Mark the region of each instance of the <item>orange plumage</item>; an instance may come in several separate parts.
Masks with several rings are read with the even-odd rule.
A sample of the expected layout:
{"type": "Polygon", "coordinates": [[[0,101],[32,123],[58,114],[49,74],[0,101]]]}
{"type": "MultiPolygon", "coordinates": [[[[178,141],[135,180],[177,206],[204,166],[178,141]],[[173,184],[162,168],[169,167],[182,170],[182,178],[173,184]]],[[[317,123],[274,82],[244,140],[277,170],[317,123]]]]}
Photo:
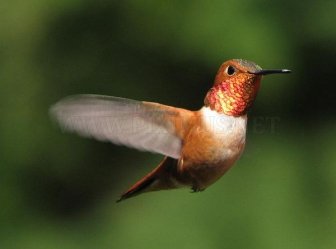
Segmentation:
{"type": "Polygon", "coordinates": [[[202,191],[217,180],[232,166],[242,153],[245,143],[247,112],[255,100],[259,88],[262,75],[274,73],[288,73],[290,70],[263,70],[253,62],[234,59],[222,64],[216,76],[214,84],[207,94],[204,101],[205,105],[198,112],[154,103],[138,101],[114,97],[94,95],[79,95],[65,98],[51,108],[51,114],[62,126],[65,130],[74,131],[81,135],[131,147],[158,153],[165,155],[163,161],[152,171],[131,187],[121,196],[120,201],[145,192],[183,187],[191,187],[194,192],[202,191]]]}

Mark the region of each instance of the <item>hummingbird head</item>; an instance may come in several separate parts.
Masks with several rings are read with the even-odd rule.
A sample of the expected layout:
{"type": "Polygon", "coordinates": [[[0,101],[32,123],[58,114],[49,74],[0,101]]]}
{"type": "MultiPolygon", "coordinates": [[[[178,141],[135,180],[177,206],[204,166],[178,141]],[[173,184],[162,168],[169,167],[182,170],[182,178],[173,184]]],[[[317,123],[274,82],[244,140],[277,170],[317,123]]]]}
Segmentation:
{"type": "Polygon", "coordinates": [[[277,73],[289,73],[291,70],[284,69],[264,70],[254,62],[238,59],[233,59],[223,63],[219,69],[216,76],[213,87],[208,92],[204,100],[205,105],[218,112],[233,116],[240,116],[246,114],[246,113],[253,103],[259,89],[261,79],[263,75],[277,73]]]}

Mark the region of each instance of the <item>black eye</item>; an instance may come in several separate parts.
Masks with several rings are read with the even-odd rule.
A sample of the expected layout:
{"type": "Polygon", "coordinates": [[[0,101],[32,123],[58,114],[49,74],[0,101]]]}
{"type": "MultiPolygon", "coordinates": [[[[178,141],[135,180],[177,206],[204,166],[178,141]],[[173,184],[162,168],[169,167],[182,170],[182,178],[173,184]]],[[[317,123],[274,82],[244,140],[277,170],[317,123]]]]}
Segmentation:
{"type": "Polygon", "coordinates": [[[226,70],[226,73],[230,76],[234,75],[236,71],[236,69],[232,66],[228,66],[226,70]]]}

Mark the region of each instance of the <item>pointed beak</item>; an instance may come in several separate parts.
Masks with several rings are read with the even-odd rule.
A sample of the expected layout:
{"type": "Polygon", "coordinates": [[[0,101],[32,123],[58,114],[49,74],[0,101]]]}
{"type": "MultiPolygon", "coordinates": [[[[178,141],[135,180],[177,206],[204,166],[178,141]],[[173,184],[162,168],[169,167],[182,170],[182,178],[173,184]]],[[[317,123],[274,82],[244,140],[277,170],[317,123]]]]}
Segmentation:
{"type": "Polygon", "coordinates": [[[291,70],[285,69],[260,69],[262,70],[258,70],[254,72],[249,72],[249,73],[257,75],[261,75],[276,74],[291,73],[291,70]]]}

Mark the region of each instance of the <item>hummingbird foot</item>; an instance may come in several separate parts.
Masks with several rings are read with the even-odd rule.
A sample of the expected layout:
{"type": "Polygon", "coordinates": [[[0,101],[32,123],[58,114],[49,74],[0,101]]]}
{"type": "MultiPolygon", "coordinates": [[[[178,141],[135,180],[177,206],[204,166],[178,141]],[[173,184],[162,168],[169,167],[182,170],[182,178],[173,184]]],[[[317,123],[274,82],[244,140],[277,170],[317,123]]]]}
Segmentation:
{"type": "Polygon", "coordinates": [[[206,189],[204,188],[200,188],[199,186],[195,185],[193,187],[192,185],[191,192],[191,193],[195,193],[204,191],[206,189]]]}

